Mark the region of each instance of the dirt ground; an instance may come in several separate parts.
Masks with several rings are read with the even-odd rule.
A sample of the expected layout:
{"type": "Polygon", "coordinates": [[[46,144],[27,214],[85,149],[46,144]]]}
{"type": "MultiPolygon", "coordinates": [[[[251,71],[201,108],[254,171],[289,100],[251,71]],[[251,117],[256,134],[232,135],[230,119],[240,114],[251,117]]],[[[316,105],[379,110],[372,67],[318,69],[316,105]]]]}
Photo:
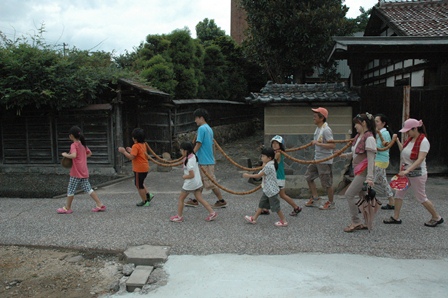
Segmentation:
{"type": "Polygon", "coordinates": [[[120,264],[119,257],[115,255],[106,255],[90,254],[85,252],[39,248],[33,248],[14,246],[0,246],[0,297],[42,297],[53,298],[63,296],[67,298],[76,297],[96,297],[109,292],[116,286],[121,276],[122,265],[120,264]]]}
{"type": "MultiPolygon", "coordinates": [[[[122,265],[120,261],[121,255],[91,253],[73,250],[63,250],[32,247],[10,246],[0,246],[0,297],[40,297],[53,298],[62,296],[66,298],[83,297],[98,297],[104,294],[117,292],[119,280],[122,276],[122,265]]],[[[226,153],[238,161],[238,156],[258,157],[257,151],[263,142],[263,131],[258,131],[254,135],[222,146],[226,153]]],[[[234,175],[234,168],[220,153],[216,153],[217,162],[220,166],[219,171],[221,179],[225,179],[227,175],[234,175]]],[[[52,194],[58,193],[54,188],[63,184],[65,188],[67,178],[64,176],[62,181],[49,187],[48,192],[52,194]]],[[[48,183],[38,183],[32,182],[31,185],[48,185],[48,183]]],[[[66,190],[61,188],[58,192],[62,193],[66,190]]]]}

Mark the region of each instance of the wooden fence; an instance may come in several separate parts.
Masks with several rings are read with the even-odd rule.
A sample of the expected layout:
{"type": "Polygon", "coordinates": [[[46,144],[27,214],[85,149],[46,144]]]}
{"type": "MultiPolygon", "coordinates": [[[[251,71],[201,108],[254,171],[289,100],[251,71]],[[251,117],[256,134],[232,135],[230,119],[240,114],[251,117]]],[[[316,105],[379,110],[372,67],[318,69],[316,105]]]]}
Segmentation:
{"type": "MultiPolygon", "coordinates": [[[[446,153],[448,146],[448,138],[443,137],[447,130],[447,125],[444,119],[448,112],[448,86],[439,86],[435,87],[413,87],[410,91],[410,118],[422,119],[425,125],[431,146],[430,151],[426,159],[429,173],[445,174],[448,173],[448,158],[446,153]]],[[[359,112],[363,112],[367,111],[373,114],[382,113],[389,117],[392,130],[401,137],[401,134],[397,132],[402,128],[403,100],[403,86],[398,87],[362,87],[360,92],[361,99],[359,112]]],[[[391,150],[391,165],[388,171],[392,173],[397,171],[399,167],[399,151],[396,145],[391,150]]]]}

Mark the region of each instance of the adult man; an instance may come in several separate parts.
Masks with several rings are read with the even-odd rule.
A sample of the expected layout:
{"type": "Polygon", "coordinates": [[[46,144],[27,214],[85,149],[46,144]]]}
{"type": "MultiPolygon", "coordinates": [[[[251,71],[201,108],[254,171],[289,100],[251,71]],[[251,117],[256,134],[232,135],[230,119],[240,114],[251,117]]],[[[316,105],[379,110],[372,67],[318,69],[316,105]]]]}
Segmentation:
{"type": "MultiPolygon", "coordinates": [[[[214,173],[215,158],[214,157],[214,138],[213,131],[207,122],[209,118],[208,112],[204,109],[198,109],[194,111],[195,121],[198,127],[196,142],[194,149],[194,151],[198,159],[199,164],[201,168],[201,176],[204,189],[211,189],[216,196],[218,200],[212,207],[215,208],[223,208],[227,207],[227,202],[223,199],[219,188],[214,185],[203,172],[204,169],[210,177],[216,181],[214,173]]],[[[185,204],[185,206],[196,207],[199,205],[196,199],[190,199],[185,204]]]]}
{"type": "MultiPolygon", "coordinates": [[[[318,196],[316,185],[314,181],[318,177],[321,181],[322,187],[327,190],[328,197],[328,201],[319,207],[319,209],[324,210],[335,209],[334,196],[332,167],[333,159],[315,164],[310,164],[307,169],[305,176],[307,182],[312,196],[305,205],[307,207],[317,207],[321,200],[318,196]]],[[[333,133],[327,122],[328,112],[326,108],[320,107],[316,109],[312,109],[313,113],[313,121],[317,127],[314,134],[314,138],[311,144],[315,145],[315,153],[314,160],[319,160],[324,159],[332,155],[335,147],[335,143],[327,143],[333,139],[333,133]]]]}

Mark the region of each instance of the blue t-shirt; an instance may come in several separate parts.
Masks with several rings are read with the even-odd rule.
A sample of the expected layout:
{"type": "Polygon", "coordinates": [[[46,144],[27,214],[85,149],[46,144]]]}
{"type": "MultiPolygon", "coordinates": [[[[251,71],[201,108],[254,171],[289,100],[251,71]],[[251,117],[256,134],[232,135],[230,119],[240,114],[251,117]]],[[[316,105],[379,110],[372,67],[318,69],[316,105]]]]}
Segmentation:
{"type": "MultiPolygon", "coordinates": [[[[375,162],[389,163],[389,150],[384,150],[386,151],[377,151],[375,162]]],[[[391,137],[389,132],[386,128],[382,128],[380,131],[380,132],[383,137],[384,141],[389,142],[391,142],[391,137]]],[[[379,148],[383,148],[386,146],[383,146],[381,139],[378,135],[376,140],[378,149],[379,148]]]]}
{"type": "Polygon", "coordinates": [[[215,163],[213,148],[213,140],[214,138],[213,131],[209,125],[206,123],[198,127],[196,142],[202,143],[200,149],[195,153],[198,158],[200,165],[214,165],[215,163]]]}

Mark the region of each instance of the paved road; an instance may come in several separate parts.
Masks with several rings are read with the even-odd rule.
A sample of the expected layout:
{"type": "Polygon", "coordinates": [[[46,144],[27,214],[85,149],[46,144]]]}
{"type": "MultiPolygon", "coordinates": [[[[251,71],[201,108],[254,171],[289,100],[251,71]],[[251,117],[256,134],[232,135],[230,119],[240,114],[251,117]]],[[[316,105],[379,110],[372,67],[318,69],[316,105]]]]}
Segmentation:
{"type": "MultiPolygon", "coordinates": [[[[276,255],[300,253],[344,253],[383,257],[440,259],[448,257],[448,201],[446,197],[448,179],[443,177],[430,178],[427,187],[428,195],[447,222],[435,228],[424,227],[423,223],[429,219],[429,213],[412,198],[405,201],[402,217],[403,225],[384,225],[381,221],[393,212],[381,210],[376,216],[373,232],[362,231],[346,234],[341,230],[350,222],[347,204],[342,196],[337,198],[335,210],[325,211],[306,207],[298,217],[288,217],[289,227],[279,229],[273,225],[278,219],[276,215],[261,216],[257,225],[246,224],[243,215],[254,213],[261,192],[245,196],[225,195],[230,207],[218,210],[219,216],[215,222],[204,222],[207,213],[204,208],[185,208],[184,223],[172,223],[167,219],[176,213],[177,196],[182,183],[180,168],[175,168],[170,172],[150,172],[147,179],[150,189],[156,196],[150,208],[136,207],[137,195],[130,179],[99,188],[97,192],[107,207],[107,212],[99,213],[90,212],[94,202],[85,194],[75,196],[73,208],[75,212],[70,215],[57,214],[56,209],[64,205],[66,199],[32,199],[0,198],[0,244],[30,245],[98,249],[122,251],[131,246],[146,244],[172,246],[171,254],[178,255],[188,254],[201,255],[228,253],[258,255],[276,255]]],[[[219,181],[229,188],[237,190],[248,190],[254,187],[241,177],[241,173],[235,169],[235,175],[226,175],[226,181],[219,181]]],[[[215,199],[213,194],[205,194],[205,198],[212,204],[215,199]]],[[[282,201],[282,209],[289,213],[291,208],[282,201]]],[[[306,199],[297,199],[297,203],[302,207],[306,199]]]]}
{"type": "MultiPolygon", "coordinates": [[[[150,208],[136,207],[137,195],[130,179],[99,188],[97,192],[108,208],[104,213],[92,213],[93,201],[86,195],[77,195],[73,207],[75,211],[72,215],[57,215],[56,209],[64,205],[66,199],[32,199],[0,198],[0,244],[32,245],[122,251],[131,246],[146,244],[171,246],[171,255],[164,267],[168,275],[168,284],[148,293],[146,297],[299,297],[381,297],[391,295],[395,297],[445,297],[448,290],[448,222],[433,229],[422,226],[429,217],[426,211],[412,198],[406,201],[402,215],[403,225],[383,225],[381,221],[391,215],[391,211],[379,211],[372,232],[362,231],[349,234],[341,230],[350,221],[344,197],[337,197],[335,210],[325,211],[306,207],[298,217],[288,217],[289,227],[277,228],[273,224],[277,219],[276,215],[261,216],[257,225],[246,224],[242,216],[252,213],[256,208],[260,192],[243,197],[225,194],[230,207],[218,210],[219,216],[215,222],[205,222],[206,210],[202,208],[185,209],[185,223],[171,223],[168,218],[175,214],[178,192],[181,183],[181,168],[175,168],[169,173],[152,172],[147,176],[151,190],[156,196],[150,208]]],[[[436,177],[428,179],[427,192],[441,214],[448,220],[447,178],[436,177]]],[[[235,175],[223,173],[222,184],[234,190],[248,190],[254,187],[235,169],[235,175]]],[[[212,204],[215,199],[210,193],[204,196],[212,204]]],[[[282,209],[289,213],[290,207],[282,202],[282,209]]],[[[298,198],[297,203],[302,207],[306,200],[298,198]]],[[[143,297],[139,294],[128,294],[124,296],[143,297]]]]}

